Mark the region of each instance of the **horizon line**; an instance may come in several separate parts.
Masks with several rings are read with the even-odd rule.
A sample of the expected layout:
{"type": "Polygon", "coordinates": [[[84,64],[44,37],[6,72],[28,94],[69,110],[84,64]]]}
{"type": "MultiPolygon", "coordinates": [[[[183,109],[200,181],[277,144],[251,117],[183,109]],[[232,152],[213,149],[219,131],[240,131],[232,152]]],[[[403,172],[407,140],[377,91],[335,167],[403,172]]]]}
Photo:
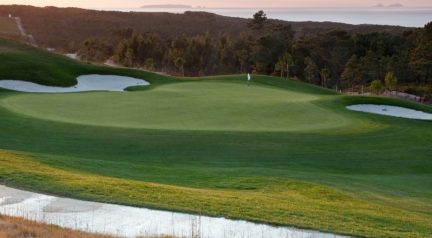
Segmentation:
{"type": "MultiPolygon", "coordinates": [[[[264,10],[269,9],[267,10],[284,9],[342,9],[361,8],[365,8],[387,10],[391,10],[417,8],[432,8],[432,5],[428,6],[406,6],[404,5],[399,7],[383,6],[382,7],[376,6],[295,6],[297,7],[282,6],[266,7],[262,6],[240,7],[241,6],[231,7],[215,7],[201,6],[197,6],[187,5],[191,7],[185,8],[171,8],[167,7],[167,9],[260,9],[264,10]]],[[[71,6],[67,6],[45,5],[19,4],[0,4],[0,6],[22,6],[45,7],[70,8],[77,8],[94,10],[101,9],[146,9],[145,4],[144,6],[130,7],[93,7],[71,6]]],[[[164,9],[164,7],[159,8],[153,8],[156,9],[164,9]]],[[[148,9],[152,9],[150,6],[148,9]]],[[[151,6],[153,5],[146,5],[151,6]]]]}

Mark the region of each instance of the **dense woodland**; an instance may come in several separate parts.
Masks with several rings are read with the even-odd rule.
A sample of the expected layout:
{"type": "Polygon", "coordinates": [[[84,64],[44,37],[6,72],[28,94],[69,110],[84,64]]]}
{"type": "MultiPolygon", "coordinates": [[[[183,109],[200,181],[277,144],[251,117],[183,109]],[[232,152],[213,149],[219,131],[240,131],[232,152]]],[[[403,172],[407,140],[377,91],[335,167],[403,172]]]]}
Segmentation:
{"type": "MultiPolygon", "coordinates": [[[[18,5],[0,5],[0,16],[6,17],[10,14],[20,17],[28,33],[33,35],[39,45],[45,47],[72,52],[76,50],[85,39],[92,38],[105,38],[111,36],[114,32],[130,28],[137,32],[153,32],[158,34],[163,38],[170,38],[183,35],[189,37],[207,33],[213,38],[222,32],[234,37],[240,32],[252,32],[248,26],[249,19],[227,17],[205,12],[187,12],[183,14],[138,12],[121,12],[88,10],[76,8],[38,7],[18,5]]],[[[394,26],[364,25],[357,25],[329,22],[290,22],[268,19],[269,23],[291,25],[296,38],[308,35],[313,35],[333,29],[338,29],[355,33],[383,32],[396,33],[401,33],[409,28],[394,26]]]]}
{"type": "Polygon", "coordinates": [[[405,32],[400,34],[380,33],[351,33],[340,30],[332,30],[312,36],[294,37],[295,33],[289,25],[277,24],[267,21],[263,12],[256,14],[254,19],[249,22],[250,31],[237,33],[234,37],[227,33],[222,32],[213,37],[208,33],[192,36],[183,35],[170,38],[162,37],[157,33],[153,32],[140,33],[130,29],[119,31],[106,38],[86,40],[78,51],[83,60],[103,62],[107,60],[111,60],[118,64],[130,67],[140,67],[150,70],[167,72],[189,76],[254,72],[258,73],[279,75],[283,77],[295,77],[316,84],[332,88],[351,88],[364,86],[378,92],[385,87],[394,87],[396,79],[401,84],[412,83],[432,84],[432,23],[427,24],[424,28],[405,32]]]}
{"type": "Polygon", "coordinates": [[[77,51],[82,59],[93,62],[104,62],[108,60],[120,65],[143,68],[148,70],[165,72],[178,75],[195,76],[252,72],[296,78],[326,87],[342,89],[352,88],[358,90],[369,87],[373,91],[380,92],[385,86],[389,89],[395,85],[413,84],[427,86],[423,87],[415,87],[419,94],[429,91],[432,84],[432,22],[420,29],[398,27],[362,25],[357,26],[337,23],[293,23],[266,19],[265,12],[259,12],[250,19],[230,18],[202,12],[191,12],[183,14],[102,12],[70,8],[40,8],[20,6],[0,6],[0,14],[12,13],[21,17],[25,26],[40,45],[66,51],[77,51]]]}

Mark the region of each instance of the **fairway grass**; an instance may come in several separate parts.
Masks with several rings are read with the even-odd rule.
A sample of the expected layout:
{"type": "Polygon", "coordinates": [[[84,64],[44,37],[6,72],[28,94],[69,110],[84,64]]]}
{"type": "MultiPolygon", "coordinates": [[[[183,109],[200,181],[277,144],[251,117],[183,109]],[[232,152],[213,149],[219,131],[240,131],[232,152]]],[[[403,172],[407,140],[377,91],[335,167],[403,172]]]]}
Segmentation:
{"type": "Polygon", "coordinates": [[[133,92],[115,93],[97,92],[54,95],[20,93],[0,90],[0,181],[8,185],[63,196],[89,200],[234,218],[266,223],[299,227],[365,237],[432,237],[432,122],[389,117],[346,110],[346,105],[361,104],[382,104],[407,107],[432,113],[432,108],[424,105],[377,97],[349,97],[296,81],[264,76],[254,76],[252,86],[246,87],[244,75],[176,79],[141,71],[104,67],[81,63],[19,45],[0,42],[0,46],[10,49],[10,53],[0,53],[0,60],[7,65],[0,65],[0,78],[27,80],[50,85],[71,85],[78,75],[93,73],[129,76],[144,79],[152,84],[149,88],[132,87],[133,92]],[[42,58],[41,62],[31,63],[28,59],[42,58]],[[2,60],[17,56],[14,61],[2,60]],[[39,67],[44,73],[35,73],[39,67]]]}

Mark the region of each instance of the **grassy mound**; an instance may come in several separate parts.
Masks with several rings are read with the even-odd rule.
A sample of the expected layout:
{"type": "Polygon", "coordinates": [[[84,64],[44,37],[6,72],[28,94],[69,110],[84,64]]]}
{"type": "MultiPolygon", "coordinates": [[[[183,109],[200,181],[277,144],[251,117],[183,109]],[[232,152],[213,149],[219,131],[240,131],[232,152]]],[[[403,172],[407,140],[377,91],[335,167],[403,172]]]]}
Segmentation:
{"type": "Polygon", "coordinates": [[[164,82],[172,80],[167,77],[162,77],[158,75],[144,72],[116,68],[111,68],[83,63],[63,56],[50,53],[33,47],[1,39],[0,40],[0,79],[20,80],[27,81],[50,86],[62,86],[67,87],[77,84],[76,77],[87,74],[121,75],[139,78],[144,78],[150,82],[157,80],[164,82]]]}
{"type": "MultiPolygon", "coordinates": [[[[143,91],[120,93],[86,93],[51,95],[26,94],[4,91],[0,93],[0,179],[3,183],[49,193],[85,199],[229,217],[282,225],[289,225],[367,237],[432,237],[432,133],[432,123],[349,111],[344,108],[347,104],[368,102],[400,105],[431,111],[430,107],[383,98],[347,97],[299,82],[264,76],[254,77],[254,85],[248,88],[244,83],[245,76],[227,76],[180,80],[143,72],[81,64],[61,57],[44,53],[54,67],[61,68],[65,59],[77,70],[64,70],[74,76],[81,72],[94,73],[104,72],[142,78],[152,83],[152,87],[143,91]]],[[[16,62],[23,72],[31,74],[35,68],[26,69],[27,63],[16,62]]],[[[29,50],[29,54],[39,55],[38,51],[29,50]]]]}

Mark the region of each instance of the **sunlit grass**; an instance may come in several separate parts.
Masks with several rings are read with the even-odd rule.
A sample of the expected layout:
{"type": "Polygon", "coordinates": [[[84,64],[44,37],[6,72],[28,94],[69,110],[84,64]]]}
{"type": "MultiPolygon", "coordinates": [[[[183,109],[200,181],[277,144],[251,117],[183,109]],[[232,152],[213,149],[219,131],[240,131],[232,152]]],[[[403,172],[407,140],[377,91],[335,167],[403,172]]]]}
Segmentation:
{"type": "Polygon", "coordinates": [[[0,175],[2,180],[13,185],[40,191],[51,192],[70,197],[122,204],[205,214],[215,216],[225,215],[232,218],[240,218],[260,222],[268,222],[281,225],[288,224],[306,228],[312,228],[328,231],[337,230],[342,233],[370,236],[377,234],[381,237],[427,237],[431,232],[430,216],[413,212],[408,212],[370,203],[364,200],[357,199],[346,193],[324,186],[292,180],[284,180],[264,177],[248,178],[233,180],[230,186],[238,189],[197,189],[101,176],[77,171],[71,171],[59,169],[41,163],[31,157],[18,155],[10,152],[0,151],[0,175]],[[385,226],[402,228],[395,230],[382,230],[385,226]]]}
{"type": "Polygon", "coordinates": [[[318,96],[259,85],[251,87],[237,83],[205,81],[207,82],[189,82],[164,85],[150,91],[127,93],[108,93],[103,92],[95,93],[51,94],[23,94],[1,100],[0,105],[5,106],[8,110],[34,117],[49,120],[98,126],[110,126],[128,128],[136,128],[182,130],[230,131],[271,131],[275,132],[298,131],[315,131],[352,126],[361,122],[354,118],[335,113],[329,108],[314,103],[320,99],[326,99],[325,96],[318,96]]]}

